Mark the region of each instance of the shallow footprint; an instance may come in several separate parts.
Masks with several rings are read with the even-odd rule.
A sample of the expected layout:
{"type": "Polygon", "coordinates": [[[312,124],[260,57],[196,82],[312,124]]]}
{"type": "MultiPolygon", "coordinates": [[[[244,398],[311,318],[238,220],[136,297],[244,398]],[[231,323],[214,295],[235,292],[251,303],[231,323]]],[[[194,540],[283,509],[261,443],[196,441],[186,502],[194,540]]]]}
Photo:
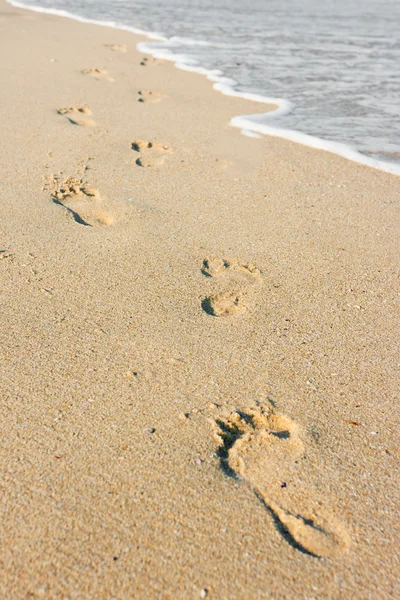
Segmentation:
{"type": "Polygon", "coordinates": [[[114,81],[114,79],[108,75],[106,70],[101,68],[86,68],[81,71],[82,74],[91,76],[92,77],[97,80],[112,82],[114,81]]]}
{"type": "Polygon", "coordinates": [[[90,108],[86,105],[83,105],[79,106],[74,106],[62,108],[58,108],[57,112],[62,115],[75,114],[79,114],[92,115],[92,112],[90,108]]]}
{"type": "Polygon", "coordinates": [[[216,433],[219,444],[219,454],[223,470],[229,475],[241,478],[251,487],[273,517],[278,530],[293,547],[307,554],[317,557],[333,557],[348,549],[350,544],[350,538],[344,526],[336,521],[332,517],[323,515],[320,508],[314,512],[302,511],[302,514],[295,514],[284,508],[276,500],[282,492],[282,482],[288,474],[294,462],[303,454],[304,448],[297,424],[287,416],[278,414],[274,410],[258,407],[247,411],[235,411],[228,416],[215,421],[216,433]]]}
{"type": "Polygon", "coordinates": [[[162,64],[164,61],[160,59],[155,58],[151,56],[147,56],[142,59],[140,63],[141,66],[151,66],[159,64],[162,64]]]}
{"type": "Polygon", "coordinates": [[[92,119],[84,119],[68,117],[69,122],[74,125],[85,127],[95,127],[96,125],[95,121],[92,119]]]}
{"type": "Polygon", "coordinates": [[[153,142],[146,140],[137,140],[131,143],[131,149],[141,154],[136,161],[137,166],[145,167],[160,166],[164,163],[165,154],[171,154],[172,152],[171,148],[167,145],[157,142],[153,142]]]}
{"type": "Polygon", "coordinates": [[[236,259],[224,259],[217,257],[215,258],[207,258],[203,260],[201,271],[206,277],[215,279],[224,278],[230,282],[231,286],[231,290],[224,290],[216,294],[206,297],[202,302],[202,307],[205,312],[213,316],[228,316],[242,314],[249,308],[249,301],[251,297],[258,288],[253,285],[261,283],[261,271],[251,263],[247,263],[236,259]]]}
{"type": "Polygon", "coordinates": [[[85,105],[76,107],[74,106],[71,107],[61,108],[57,110],[58,114],[65,116],[71,124],[84,127],[92,127],[96,126],[95,120],[81,116],[86,115],[92,115],[92,111],[85,105]]]}
{"type": "Polygon", "coordinates": [[[162,92],[158,91],[143,90],[139,90],[138,93],[138,102],[145,103],[157,103],[161,101],[161,99],[166,95],[162,92]]]}
{"type": "Polygon", "coordinates": [[[247,306],[240,292],[230,291],[226,292],[223,292],[206,297],[202,302],[202,309],[208,314],[217,317],[224,317],[242,314],[247,310],[247,306]]]}
{"type": "Polygon", "coordinates": [[[160,156],[142,156],[137,159],[136,162],[137,165],[143,167],[147,167],[160,166],[164,164],[164,158],[160,156]]]}
{"type": "Polygon", "coordinates": [[[92,227],[108,225],[112,224],[114,219],[110,213],[104,209],[103,202],[99,193],[95,188],[91,188],[78,178],[70,177],[62,183],[53,191],[51,196],[54,203],[65,208],[70,215],[78,224],[92,227]]]}
{"type": "Polygon", "coordinates": [[[163,152],[172,153],[170,146],[157,142],[153,142],[145,140],[137,140],[132,142],[131,146],[134,151],[138,152],[142,152],[150,150],[158,152],[163,152]]]}
{"type": "Polygon", "coordinates": [[[237,259],[206,258],[204,259],[201,271],[206,276],[211,278],[224,277],[237,274],[246,275],[253,278],[258,279],[261,277],[261,271],[251,263],[243,262],[237,259]]]}
{"type": "Polygon", "coordinates": [[[105,44],[105,47],[115,52],[119,52],[126,53],[128,48],[126,44],[105,44]]]}

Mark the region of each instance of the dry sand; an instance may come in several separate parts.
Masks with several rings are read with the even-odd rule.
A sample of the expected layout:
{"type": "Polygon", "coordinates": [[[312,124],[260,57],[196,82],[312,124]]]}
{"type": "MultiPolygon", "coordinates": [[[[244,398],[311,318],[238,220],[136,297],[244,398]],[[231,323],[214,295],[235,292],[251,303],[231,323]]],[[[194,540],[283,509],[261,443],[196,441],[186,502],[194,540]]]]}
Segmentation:
{"type": "Polygon", "coordinates": [[[396,396],[398,389],[398,324],[399,178],[340,158],[276,138],[248,139],[227,124],[233,115],[263,110],[262,106],[217,94],[203,76],[177,71],[171,64],[144,59],[136,50],[136,35],[12,8],[2,1],[0,14],[2,123],[0,208],[1,330],[1,599],[125,600],[162,599],[399,598],[396,582],[397,438],[396,396]]]}

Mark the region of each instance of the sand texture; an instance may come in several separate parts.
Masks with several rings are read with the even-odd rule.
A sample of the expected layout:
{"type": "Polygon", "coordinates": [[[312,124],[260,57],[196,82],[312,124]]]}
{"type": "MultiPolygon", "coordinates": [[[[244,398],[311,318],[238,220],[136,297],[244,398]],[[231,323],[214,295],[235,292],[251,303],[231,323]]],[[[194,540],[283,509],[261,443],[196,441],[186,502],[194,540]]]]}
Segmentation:
{"type": "Polygon", "coordinates": [[[399,382],[399,178],[332,155],[276,138],[249,139],[228,124],[231,116],[265,111],[265,106],[216,93],[204,77],[176,70],[170,63],[148,59],[136,51],[137,37],[130,33],[12,8],[2,0],[0,14],[2,136],[0,206],[0,425],[1,509],[0,597],[6,600],[145,600],[384,599],[398,598],[398,417],[396,411],[399,382]]]}

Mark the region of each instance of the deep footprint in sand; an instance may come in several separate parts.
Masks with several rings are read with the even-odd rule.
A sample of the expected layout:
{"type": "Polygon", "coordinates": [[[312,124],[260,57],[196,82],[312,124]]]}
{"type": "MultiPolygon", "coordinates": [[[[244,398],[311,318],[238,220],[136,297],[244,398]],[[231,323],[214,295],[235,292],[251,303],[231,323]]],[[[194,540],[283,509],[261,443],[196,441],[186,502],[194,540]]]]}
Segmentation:
{"type": "Polygon", "coordinates": [[[92,77],[97,80],[111,82],[115,81],[114,80],[113,78],[109,76],[106,70],[102,68],[86,68],[81,71],[82,74],[91,76],[92,77]]]}
{"type": "MultiPolygon", "coordinates": [[[[323,513],[321,508],[314,510],[290,511],[282,506],[282,486],[282,482],[288,477],[295,461],[303,455],[304,447],[297,424],[287,416],[276,413],[274,410],[258,407],[244,411],[237,411],[215,421],[216,435],[219,442],[219,454],[223,470],[229,475],[240,478],[251,487],[273,518],[279,532],[296,549],[318,558],[335,557],[348,549],[350,545],[350,538],[344,526],[329,515],[323,513]]],[[[314,504],[310,497],[310,505],[314,504]]]]}
{"type": "Polygon", "coordinates": [[[126,53],[128,48],[126,44],[105,44],[105,47],[115,52],[117,52],[126,53]]]}
{"type": "Polygon", "coordinates": [[[165,95],[164,93],[159,91],[143,90],[139,90],[138,93],[138,102],[145,103],[157,103],[161,101],[161,100],[165,95]]]}
{"type": "Polygon", "coordinates": [[[80,225],[92,227],[111,225],[114,219],[110,213],[104,208],[102,199],[98,191],[84,183],[81,179],[72,177],[65,180],[52,191],[51,197],[54,203],[63,207],[72,218],[80,225]]]}
{"type": "Polygon", "coordinates": [[[218,257],[216,258],[204,258],[201,270],[202,274],[208,278],[215,279],[225,279],[231,289],[221,291],[215,294],[210,295],[203,299],[201,304],[204,311],[208,314],[217,317],[232,316],[242,314],[249,308],[250,302],[250,297],[257,288],[256,284],[260,285],[262,277],[261,271],[251,263],[244,262],[237,259],[224,259],[218,257]]]}
{"type": "Polygon", "coordinates": [[[131,143],[131,149],[140,154],[140,155],[136,162],[137,166],[145,167],[160,166],[164,164],[165,159],[165,155],[171,154],[172,152],[171,148],[167,145],[157,142],[153,142],[145,140],[137,140],[131,143]]]}

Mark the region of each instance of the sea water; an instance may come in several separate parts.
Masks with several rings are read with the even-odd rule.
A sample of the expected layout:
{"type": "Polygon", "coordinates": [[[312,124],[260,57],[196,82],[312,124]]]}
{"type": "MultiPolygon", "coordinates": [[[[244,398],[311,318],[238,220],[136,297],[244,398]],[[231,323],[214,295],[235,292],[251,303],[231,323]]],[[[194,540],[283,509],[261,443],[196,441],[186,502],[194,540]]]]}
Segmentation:
{"type": "Polygon", "coordinates": [[[232,125],[239,127],[249,135],[267,134],[277,135],[316,147],[327,149],[386,171],[400,174],[400,0],[254,0],[247,2],[239,0],[24,0],[10,3],[67,15],[152,34],[149,40],[140,44],[139,49],[176,62],[179,67],[202,72],[215,82],[214,87],[227,94],[240,94],[261,102],[275,101],[280,109],[264,116],[239,116],[232,120],[232,125]]]}

